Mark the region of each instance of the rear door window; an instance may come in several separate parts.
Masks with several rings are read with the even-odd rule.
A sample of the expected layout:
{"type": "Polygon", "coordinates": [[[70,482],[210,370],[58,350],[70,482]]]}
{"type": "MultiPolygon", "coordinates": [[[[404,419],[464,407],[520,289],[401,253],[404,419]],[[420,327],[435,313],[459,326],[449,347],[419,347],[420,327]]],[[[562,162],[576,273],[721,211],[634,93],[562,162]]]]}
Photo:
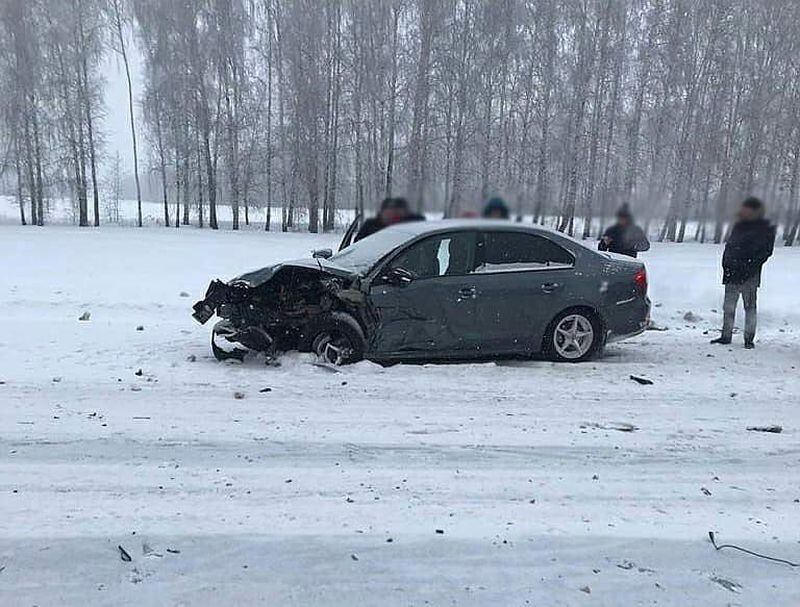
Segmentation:
{"type": "Polygon", "coordinates": [[[493,231],[486,233],[480,249],[481,253],[475,271],[481,273],[568,268],[574,266],[574,258],[567,250],[546,237],[514,231],[493,231]]]}

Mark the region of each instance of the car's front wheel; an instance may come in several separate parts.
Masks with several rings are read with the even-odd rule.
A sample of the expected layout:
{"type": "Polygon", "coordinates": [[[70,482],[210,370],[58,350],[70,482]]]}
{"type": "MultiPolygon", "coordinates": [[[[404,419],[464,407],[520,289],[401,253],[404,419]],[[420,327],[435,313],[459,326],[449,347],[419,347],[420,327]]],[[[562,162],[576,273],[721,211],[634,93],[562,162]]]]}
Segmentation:
{"type": "Polygon", "coordinates": [[[564,311],[557,316],[549,325],[545,336],[544,352],[552,360],[559,362],[581,362],[587,360],[597,353],[603,343],[603,335],[602,324],[595,313],[587,309],[578,308],[564,311]]]}
{"type": "Polygon", "coordinates": [[[360,326],[356,320],[347,313],[333,313],[323,315],[311,322],[305,331],[308,341],[308,349],[317,355],[320,360],[326,363],[338,366],[357,362],[363,359],[366,344],[364,336],[360,326]]]}

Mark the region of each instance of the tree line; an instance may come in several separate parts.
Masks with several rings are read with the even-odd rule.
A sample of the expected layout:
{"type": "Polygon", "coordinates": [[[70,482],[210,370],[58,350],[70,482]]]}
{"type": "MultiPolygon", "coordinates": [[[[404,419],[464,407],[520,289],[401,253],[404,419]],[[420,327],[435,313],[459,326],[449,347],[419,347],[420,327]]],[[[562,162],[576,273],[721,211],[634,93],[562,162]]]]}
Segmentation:
{"type": "Polygon", "coordinates": [[[164,224],[219,227],[218,208],[229,207],[233,230],[250,223],[253,208],[263,209],[264,229],[332,230],[341,208],[369,212],[384,195],[404,195],[418,211],[457,217],[491,196],[503,195],[517,215],[581,237],[595,236],[620,202],[628,202],[648,228],[662,240],[722,241],[734,205],[748,194],[764,197],[787,245],[797,241],[800,219],[800,3],[753,0],[4,0],[0,17],[0,81],[3,87],[0,170],[19,201],[21,223],[44,223],[48,198],[67,195],[74,202],[79,225],[100,222],[98,168],[104,160],[103,115],[111,111],[130,114],[139,217],[142,224],[140,172],[157,179],[164,224]],[[111,54],[121,58],[131,99],[128,108],[103,108],[101,64],[111,54]],[[142,82],[133,82],[129,65],[132,52],[143,58],[142,82]]]}

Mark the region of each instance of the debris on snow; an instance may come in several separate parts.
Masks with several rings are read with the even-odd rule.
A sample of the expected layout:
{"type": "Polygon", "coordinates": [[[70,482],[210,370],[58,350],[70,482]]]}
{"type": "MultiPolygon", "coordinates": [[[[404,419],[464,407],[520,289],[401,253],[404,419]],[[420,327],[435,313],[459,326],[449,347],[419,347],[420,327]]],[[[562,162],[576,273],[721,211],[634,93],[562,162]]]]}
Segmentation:
{"type": "Polygon", "coordinates": [[[91,316],[90,312],[86,311],[77,319],[80,321],[89,321],[91,316]]]}
{"type": "Polygon", "coordinates": [[[143,371],[140,367],[135,373],[135,375],[141,377],[143,375],[143,371]]]}
{"type": "Polygon", "coordinates": [[[650,385],[654,384],[654,381],[643,377],[632,375],[630,375],[630,379],[640,384],[641,385],[650,385]]]}
{"type": "Polygon", "coordinates": [[[444,530],[442,529],[436,529],[435,532],[437,534],[444,534],[444,530]]]}
{"type": "Polygon", "coordinates": [[[709,496],[713,495],[712,494],[710,490],[705,487],[701,487],[701,491],[704,495],[709,496]]]}
{"type": "Polygon", "coordinates": [[[591,594],[591,589],[588,585],[580,588],[580,591],[583,592],[587,594],[591,594]]]}
{"type": "Polygon", "coordinates": [[[350,556],[353,561],[358,561],[359,559],[357,555],[358,554],[353,553],[352,552],[350,556]]]}
{"type": "Polygon", "coordinates": [[[747,427],[747,430],[750,431],[770,433],[781,433],[783,429],[782,426],[775,424],[771,425],[763,426],[751,426],[747,427]]]}
{"type": "Polygon", "coordinates": [[[266,387],[259,390],[260,393],[267,393],[272,391],[272,388],[270,387],[266,387]]]}
{"type": "Polygon", "coordinates": [[[144,327],[143,325],[139,325],[136,327],[136,331],[144,331],[144,327]]]}
{"type": "Polygon", "coordinates": [[[192,354],[188,356],[186,360],[189,362],[196,362],[197,358],[196,355],[192,354]]]}
{"type": "Polygon", "coordinates": [[[683,319],[683,320],[687,322],[694,323],[702,321],[703,319],[702,317],[693,313],[692,311],[689,311],[684,314],[683,319]]]}
{"type": "Polygon", "coordinates": [[[120,545],[117,546],[121,560],[125,562],[131,562],[132,558],[128,552],[120,545]]]}
{"type": "Polygon", "coordinates": [[[731,580],[713,575],[709,579],[713,582],[721,586],[727,590],[736,593],[741,592],[742,586],[735,582],[731,580]]]}
{"type": "Polygon", "coordinates": [[[181,551],[179,549],[167,548],[166,551],[167,553],[174,554],[180,554],[181,551]]]}
{"type": "Polygon", "coordinates": [[[181,291],[179,294],[180,297],[186,298],[190,297],[190,295],[189,293],[185,291],[181,291]]]}
{"type": "Polygon", "coordinates": [[[606,423],[586,422],[580,425],[580,429],[589,429],[587,428],[595,429],[614,430],[622,432],[633,432],[639,429],[639,427],[631,423],[625,422],[610,422],[606,423]]]}
{"type": "Polygon", "coordinates": [[[239,391],[235,391],[233,394],[234,399],[241,400],[245,398],[245,394],[244,393],[239,391]]]}

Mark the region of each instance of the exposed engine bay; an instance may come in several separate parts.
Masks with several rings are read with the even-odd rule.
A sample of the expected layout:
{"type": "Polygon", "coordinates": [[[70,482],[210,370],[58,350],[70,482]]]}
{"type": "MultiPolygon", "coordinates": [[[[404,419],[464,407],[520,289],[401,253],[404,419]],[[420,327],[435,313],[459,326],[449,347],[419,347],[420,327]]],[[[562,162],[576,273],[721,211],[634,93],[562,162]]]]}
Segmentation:
{"type": "Polygon", "coordinates": [[[315,351],[315,339],[326,332],[332,334],[336,325],[346,322],[354,334],[360,335],[363,343],[363,326],[369,320],[364,317],[364,295],[359,289],[358,276],[338,275],[327,272],[325,268],[308,264],[283,264],[246,274],[227,283],[217,279],[211,282],[203,299],[194,305],[193,317],[203,325],[215,314],[221,319],[214,328],[212,336],[212,348],[216,357],[221,360],[233,358],[241,360],[249,352],[259,352],[271,357],[280,352],[292,350],[315,351]]]}

